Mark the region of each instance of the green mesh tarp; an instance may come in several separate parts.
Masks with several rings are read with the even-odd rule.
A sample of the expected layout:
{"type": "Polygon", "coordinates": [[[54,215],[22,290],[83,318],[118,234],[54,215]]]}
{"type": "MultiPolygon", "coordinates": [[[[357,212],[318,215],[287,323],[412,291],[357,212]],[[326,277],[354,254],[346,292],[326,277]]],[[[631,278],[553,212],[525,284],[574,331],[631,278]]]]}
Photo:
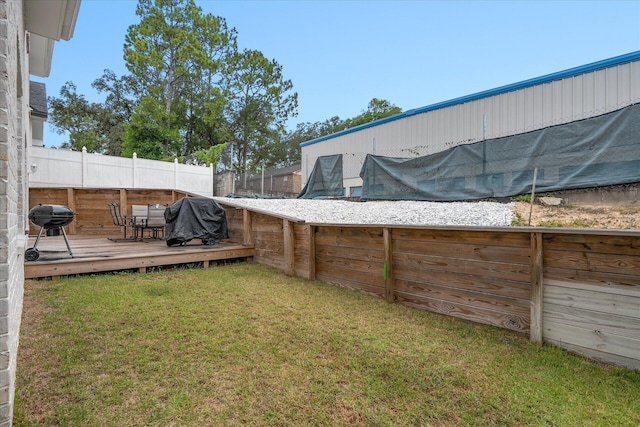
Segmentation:
{"type": "Polygon", "coordinates": [[[342,154],[322,156],[317,158],[313,169],[305,186],[296,198],[316,198],[339,197],[344,196],[343,177],[343,169],[342,154]]]}
{"type": "Polygon", "coordinates": [[[640,182],[640,103],[616,111],[591,118],[521,134],[456,147],[432,155],[416,158],[396,158],[367,155],[360,172],[363,183],[361,200],[407,200],[452,201],[505,197],[531,192],[536,167],[536,192],[543,192],[633,183],[640,182]]]}

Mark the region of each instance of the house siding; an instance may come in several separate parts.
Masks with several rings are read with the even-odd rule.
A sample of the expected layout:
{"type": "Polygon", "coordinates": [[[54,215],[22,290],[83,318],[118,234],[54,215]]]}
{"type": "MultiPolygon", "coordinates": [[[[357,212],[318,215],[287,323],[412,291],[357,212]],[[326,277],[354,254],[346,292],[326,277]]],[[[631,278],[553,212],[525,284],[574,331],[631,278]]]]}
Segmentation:
{"type": "Polygon", "coordinates": [[[23,17],[23,0],[0,0],[0,427],[12,424],[14,388],[16,373],[18,342],[23,300],[25,235],[28,200],[28,177],[26,171],[27,142],[30,137],[28,109],[28,58],[23,17]]]}

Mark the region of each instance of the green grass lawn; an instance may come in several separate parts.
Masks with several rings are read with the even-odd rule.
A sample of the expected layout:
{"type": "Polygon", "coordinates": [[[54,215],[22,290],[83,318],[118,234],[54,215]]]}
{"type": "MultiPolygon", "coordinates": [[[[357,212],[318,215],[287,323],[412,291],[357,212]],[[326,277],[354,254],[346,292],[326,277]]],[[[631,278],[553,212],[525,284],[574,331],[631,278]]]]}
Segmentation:
{"type": "Polygon", "coordinates": [[[234,264],[202,269],[167,270],[143,274],[101,275],[43,281],[27,281],[18,363],[14,426],[502,426],[640,426],[640,372],[597,364],[550,346],[539,347],[528,343],[528,336],[408,308],[335,286],[287,276],[258,264],[234,264]]]}

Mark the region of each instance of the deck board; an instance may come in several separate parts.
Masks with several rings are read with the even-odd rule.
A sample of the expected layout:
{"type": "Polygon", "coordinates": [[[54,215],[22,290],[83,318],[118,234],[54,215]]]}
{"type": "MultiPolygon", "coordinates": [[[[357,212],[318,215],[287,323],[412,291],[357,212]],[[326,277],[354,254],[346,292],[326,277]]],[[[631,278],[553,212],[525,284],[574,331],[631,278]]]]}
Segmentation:
{"type": "MultiPolygon", "coordinates": [[[[202,262],[206,268],[211,261],[244,258],[252,258],[254,254],[253,246],[248,246],[224,240],[217,244],[209,246],[200,244],[200,240],[196,239],[183,246],[167,246],[165,241],[156,239],[146,239],[142,241],[129,241],[115,242],[103,236],[86,236],[68,235],[73,257],[69,255],[63,236],[43,236],[38,243],[39,258],[35,261],[25,261],[25,278],[29,279],[79,274],[85,274],[134,269],[145,272],[147,268],[163,266],[202,262]]],[[[29,237],[29,248],[35,244],[35,237],[29,237]]]]}

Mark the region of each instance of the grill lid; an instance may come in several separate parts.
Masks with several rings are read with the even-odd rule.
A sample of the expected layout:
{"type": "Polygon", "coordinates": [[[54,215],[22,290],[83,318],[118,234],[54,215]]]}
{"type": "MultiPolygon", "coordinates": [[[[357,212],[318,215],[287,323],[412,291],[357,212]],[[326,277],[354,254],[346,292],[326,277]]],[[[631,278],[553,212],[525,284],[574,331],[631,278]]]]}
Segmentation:
{"type": "Polygon", "coordinates": [[[58,228],[67,225],[73,221],[75,214],[70,208],[62,205],[41,205],[36,206],[30,210],[28,216],[30,221],[39,226],[46,228],[58,228]]]}

